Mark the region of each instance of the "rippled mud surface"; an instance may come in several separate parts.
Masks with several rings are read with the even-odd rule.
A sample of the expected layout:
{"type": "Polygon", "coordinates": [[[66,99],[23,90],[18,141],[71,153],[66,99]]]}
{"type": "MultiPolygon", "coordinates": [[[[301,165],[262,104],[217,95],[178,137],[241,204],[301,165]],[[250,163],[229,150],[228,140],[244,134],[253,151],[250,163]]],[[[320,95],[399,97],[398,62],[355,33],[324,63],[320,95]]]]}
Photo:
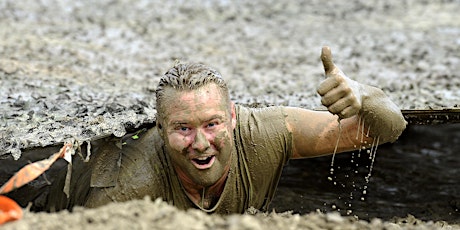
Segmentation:
{"type": "MultiPolygon", "coordinates": [[[[153,122],[155,113],[154,91],[159,78],[176,60],[202,62],[217,68],[229,83],[233,101],[242,104],[285,105],[322,110],[315,88],[324,76],[319,56],[322,45],[331,46],[335,61],[349,77],[364,83],[380,87],[403,109],[426,109],[459,108],[460,96],[460,2],[456,0],[435,2],[410,0],[402,1],[318,1],[227,1],[223,0],[191,1],[67,1],[63,0],[19,1],[5,0],[0,3],[0,156],[7,153],[19,158],[23,149],[60,143],[69,139],[84,141],[108,135],[122,136],[128,131],[153,122]]],[[[379,148],[364,203],[360,199],[358,188],[352,202],[348,196],[351,180],[362,186],[368,163],[363,158],[359,174],[345,177],[351,154],[340,155],[337,160],[343,168],[336,181],[346,184],[343,190],[331,185],[326,178],[330,163],[330,157],[291,162],[280,185],[279,195],[272,205],[278,211],[290,210],[303,214],[239,215],[228,217],[207,216],[194,212],[184,213],[164,204],[144,201],[115,204],[95,210],[80,209],[72,213],[29,213],[12,227],[74,228],[105,227],[110,223],[115,227],[128,225],[138,228],[155,225],[180,227],[175,220],[194,219],[184,225],[199,229],[207,228],[228,229],[234,226],[273,229],[288,225],[294,228],[324,228],[341,225],[359,228],[410,227],[427,228],[446,226],[441,221],[458,222],[459,179],[451,175],[458,175],[458,135],[458,125],[448,131],[435,129],[410,132],[395,144],[379,148]],[[342,215],[306,213],[313,211],[339,211],[331,208],[334,203],[342,215]],[[424,133],[439,132],[439,138],[446,136],[448,140],[426,139],[424,133]],[[346,206],[351,202],[353,213],[347,217],[346,206]],[[351,217],[357,214],[370,221],[359,221],[351,217]],[[403,220],[391,220],[395,215],[403,220]],[[406,216],[412,213],[416,218],[406,216]]]]}
{"type": "Polygon", "coordinates": [[[1,125],[0,154],[9,153],[19,157],[21,148],[32,146],[43,146],[73,138],[84,140],[107,134],[123,135],[127,127],[136,127],[143,123],[152,121],[156,112],[153,93],[159,78],[176,60],[202,62],[218,68],[228,82],[234,101],[241,104],[288,105],[314,109],[322,109],[315,89],[324,76],[319,56],[322,45],[331,46],[336,63],[353,79],[382,88],[402,109],[458,108],[460,99],[460,21],[458,0],[439,3],[412,1],[326,1],[288,2],[266,1],[170,1],[166,2],[148,1],[29,1],[2,1],[0,15],[0,112],[1,125]]]}

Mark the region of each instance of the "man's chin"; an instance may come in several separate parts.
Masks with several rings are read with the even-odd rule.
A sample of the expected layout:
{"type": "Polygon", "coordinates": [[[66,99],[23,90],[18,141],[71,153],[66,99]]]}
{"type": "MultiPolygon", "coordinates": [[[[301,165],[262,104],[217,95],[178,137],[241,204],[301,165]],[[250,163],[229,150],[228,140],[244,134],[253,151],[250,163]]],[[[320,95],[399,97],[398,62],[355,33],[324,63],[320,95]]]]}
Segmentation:
{"type": "Polygon", "coordinates": [[[200,180],[195,180],[195,183],[201,187],[206,188],[208,188],[216,184],[218,180],[214,180],[209,178],[200,178],[200,180]]]}
{"type": "Polygon", "coordinates": [[[211,169],[203,170],[199,170],[197,174],[196,172],[194,175],[194,183],[203,187],[209,187],[215,185],[223,175],[221,174],[223,173],[218,170],[213,169],[215,168],[209,168],[211,169]]]}

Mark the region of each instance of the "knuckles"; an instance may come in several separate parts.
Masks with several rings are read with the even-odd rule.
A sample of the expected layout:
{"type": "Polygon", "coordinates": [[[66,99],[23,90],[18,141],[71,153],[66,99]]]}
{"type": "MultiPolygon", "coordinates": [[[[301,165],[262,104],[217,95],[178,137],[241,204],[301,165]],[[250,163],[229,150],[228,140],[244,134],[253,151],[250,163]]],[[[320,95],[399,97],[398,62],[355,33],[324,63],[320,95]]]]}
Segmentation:
{"type": "Polygon", "coordinates": [[[351,117],[358,114],[361,109],[361,102],[359,96],[359,92],[355,92],[353,84],[341,71],[336,68],[327,74],[327,78],[321,82],[317,89],[317,93],[321,96],[321,102],[328,110],[330,113],[338,115],[342,119],[351,117]]]}
{"type": "Polygon", "coordinates": [[[342,92],[337,92],[336,95],[329,95],[321,97],[321,103],[327,107],[328,111],[339,116],[341,119],[350,117],[358,113],[361,108],[361,104],[359,100],[358,100],[356,96],[350,88],[346,88],[340,91],[342,92]],[[344,96],[338,96],[342,94],[344,96]]]}

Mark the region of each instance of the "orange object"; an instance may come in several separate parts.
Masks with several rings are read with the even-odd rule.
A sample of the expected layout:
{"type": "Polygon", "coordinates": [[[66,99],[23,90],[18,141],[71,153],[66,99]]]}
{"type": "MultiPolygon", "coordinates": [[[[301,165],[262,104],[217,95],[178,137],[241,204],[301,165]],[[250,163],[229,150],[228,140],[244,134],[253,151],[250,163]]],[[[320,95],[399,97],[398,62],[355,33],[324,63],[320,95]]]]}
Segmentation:
{"type": "Polygon", "coordinates": [[[23,213],[21,207],[13,200],[5,196],[0,196],[0,225],[1,225],[7,222],[17,220],[22,218],[23,213]]]}
{"type": "Polygon", "coordinates": [[[71,148],[72,144],[66,144],[61,148],[59,152],[52,155],[47,159],[28,164],[22,168],[0,188],[0,194],[4,194],[16,189],[32,181],[49,169],[52,164],[59,158],[63,158],[67,150],[67,148],[71,148]]]}
{"type": "MultiPolygon", "coordinates": [[[[22,168],[11,178],[4,185],[0,187],[0,194],[7,193],[24,185],[35,179],[49,169],[52,164],[59,158],[63,158],[66,154],[68,149],[72,147],[72,144],[65,144],[60,150],[60,151],[52,155],[47,159],[28,164],[22,168]]],[[[4,223],[22,218],[23,213],[21,207],[13,200],[5,196],[0,196],[0,226],[4,223]]]]}

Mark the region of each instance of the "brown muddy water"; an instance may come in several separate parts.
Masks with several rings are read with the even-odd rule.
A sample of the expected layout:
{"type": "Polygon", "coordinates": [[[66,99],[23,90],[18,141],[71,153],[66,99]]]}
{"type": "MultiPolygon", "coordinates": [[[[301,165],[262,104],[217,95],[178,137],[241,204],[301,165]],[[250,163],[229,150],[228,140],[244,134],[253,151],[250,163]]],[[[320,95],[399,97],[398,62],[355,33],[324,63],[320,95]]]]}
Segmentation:
{"type": "Polygon", "coordinates": [[[343,215],[357,216],[362,219],[371,219],[377,217],[388,220],[398,216],[404,216],[411,214],[422,220],[443,220],[453,223],[460,223],[460,156],[460,124],[444,124],[442,125],[411,125],[394,144],[384,144],[378,148],[369,183],[365,179],[370,170],[371,160],[368,153],[362,150],[360,158],[357,151],[353,153],[336,155],[335,164],[336,185],[327,179],[329,175],[331,157],[325,157],[292,161],[287,166],[280,182],[277,194],[271,206],[279,211],[293,210],[299,213],[308,213],[318,209],[322,211],[338,211],[343,215]]]}

